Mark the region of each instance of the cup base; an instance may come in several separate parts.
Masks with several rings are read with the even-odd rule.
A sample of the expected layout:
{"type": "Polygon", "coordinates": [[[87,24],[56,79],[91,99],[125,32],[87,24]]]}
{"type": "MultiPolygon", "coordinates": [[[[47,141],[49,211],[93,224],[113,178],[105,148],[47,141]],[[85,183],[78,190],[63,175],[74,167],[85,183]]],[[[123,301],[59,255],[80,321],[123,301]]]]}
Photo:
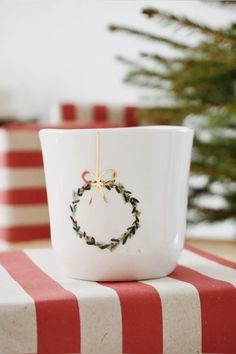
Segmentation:
{"type": "Polygon", "coordinates": [[[139,277],[135,277],[127,278],[123,276],[124,277],[108,277],[110,278],[105,277],[95,278],[91,277],[89,278],[78,275],[80,274],[74,276],[65,272],[64,272],[67,277],[72,279],[79,280],[95,282],[125,282],[138,281],[147,280],[164,278],[165,277],[172,273],[176,267],[176,264],[169,272],[161,274],[157,273],[150,274],[149,276],[144,276],[140,275],[139,277]]]}
{"type": "Polygon", "coordinates": [[[131,281],[135,281],[160,278],[164,277],[172,273],[176,266],[181,251],[174,250],[170,251],[168,257],[167,257],[165,252],[161,252],[149,254],[142,254],[138,256],[124,255],[117,257],[108,262],[93,258],[93,260],[89,262],[89,260],[81,259],[78,261],[72,261],[72,258],[63,260],[61,256],[57,256],[60,261],[60,265],[63,272],[66,276],[71,278],[89,281],[131,281]]]}

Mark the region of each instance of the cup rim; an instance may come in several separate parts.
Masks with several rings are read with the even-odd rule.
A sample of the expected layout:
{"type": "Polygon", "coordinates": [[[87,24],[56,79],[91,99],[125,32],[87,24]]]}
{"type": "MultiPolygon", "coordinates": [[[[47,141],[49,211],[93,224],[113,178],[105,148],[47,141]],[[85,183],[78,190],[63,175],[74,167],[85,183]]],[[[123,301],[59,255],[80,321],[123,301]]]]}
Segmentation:
{"type": "Polygon", "coordinates": [[[149,125],[145,126],[126,127],[100,128],[48,128],[44,128],[39,130],[39,135],[44,134],[42,135],[49,134],[72,134],[78,133],[83,134],[94,133],[95,131],[104,132],[114,133],[115,132],[127,132],[132,131],[136,132],[145,131],[153,131],[168,132],[189,133],[193,133],[194,131],[193,129],[185,126],[163,125],[149,125]]]}

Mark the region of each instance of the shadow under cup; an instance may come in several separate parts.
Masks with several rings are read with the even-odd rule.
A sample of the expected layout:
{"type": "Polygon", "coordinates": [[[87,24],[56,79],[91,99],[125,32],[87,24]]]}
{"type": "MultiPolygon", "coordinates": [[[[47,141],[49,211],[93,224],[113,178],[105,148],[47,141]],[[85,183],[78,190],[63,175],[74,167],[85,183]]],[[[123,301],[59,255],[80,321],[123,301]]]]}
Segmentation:
{"type": "Polygon", "coordinates": [[[49,211],[52,245],[61,267],[68,276],[81,279],[97,281],[124,281],[163,277],[172,272],[176,265],[183,246],[186,226],[186,212],[188,188],[188,180],[193,134],[192,130],[185,127],[163,126],[147,126],[149,127],[94,129],[44,129],[39,132],[42,149],[45,172],[49,211]]]}

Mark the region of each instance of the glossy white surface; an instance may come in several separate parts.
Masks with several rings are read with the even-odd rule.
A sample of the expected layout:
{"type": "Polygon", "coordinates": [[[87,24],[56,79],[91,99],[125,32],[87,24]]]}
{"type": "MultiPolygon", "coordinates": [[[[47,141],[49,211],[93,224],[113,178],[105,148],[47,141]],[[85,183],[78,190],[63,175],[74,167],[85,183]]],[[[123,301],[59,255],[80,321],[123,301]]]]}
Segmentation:
{"type": "MultiPolygon", "coordinates": [[[[47,129],[40,131],[46,179],[51,227],[52,244],[63,268],[69,276],[89,280],[134,280],[161,277],[170,273],[175,267],[183,245],[186,225],[186,212],[188,177],[192,143],[193,131],[184,127],[171,127],[155,126],[151,127],[100,129],[100,162],[101,170],[111,168],[117,171],[116,182],[120,182],[139,200],[140,220],[140,227],[133,238],[127,241],[126,245],[118,247],[115,251],[101,250],[93,246],[89,246],[75,235],[70,218],[70,211],[69,207],[72,196],[72,190],[82,186],[81,173],[86,170],[95,171],[95,140],[97,129],[81,130],[67,130],[47,129]]],[[[90,191],[85,193],[78,205],[77,218],[83,229],[89,234],[94,235],[97,240],[106,241],[115,236],[121,235],[130,224],[131,219],[130,206],[124,202],[114,190],[110,191],[105,190],[108,203],[104,202],[102,198],[98,193],[93,203],[89,206],[90,191]]]]}

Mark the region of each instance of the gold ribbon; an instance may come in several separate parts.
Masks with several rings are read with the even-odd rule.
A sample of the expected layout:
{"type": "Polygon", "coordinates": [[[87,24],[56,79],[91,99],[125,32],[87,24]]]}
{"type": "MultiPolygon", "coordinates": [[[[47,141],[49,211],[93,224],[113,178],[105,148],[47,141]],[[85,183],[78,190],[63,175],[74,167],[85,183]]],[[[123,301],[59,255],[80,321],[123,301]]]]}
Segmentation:
{"type": "Polygon", "coordinates": [[[107,201],[103,188],[112,184],[115,182],[116,175],[116,171],[112,169],[106,169],[101,172],[100,171],[99,166],[100,160],[99,162],[100,146],[100,135],[98,131],[96,134],[96,155],[95,172],[88,171],[84,171],[81,176],[84,182],[94,187],[92,195],[89,204],[91,204],[94,198],[98,191],[101,195],[106,203],[107,201]]]}

